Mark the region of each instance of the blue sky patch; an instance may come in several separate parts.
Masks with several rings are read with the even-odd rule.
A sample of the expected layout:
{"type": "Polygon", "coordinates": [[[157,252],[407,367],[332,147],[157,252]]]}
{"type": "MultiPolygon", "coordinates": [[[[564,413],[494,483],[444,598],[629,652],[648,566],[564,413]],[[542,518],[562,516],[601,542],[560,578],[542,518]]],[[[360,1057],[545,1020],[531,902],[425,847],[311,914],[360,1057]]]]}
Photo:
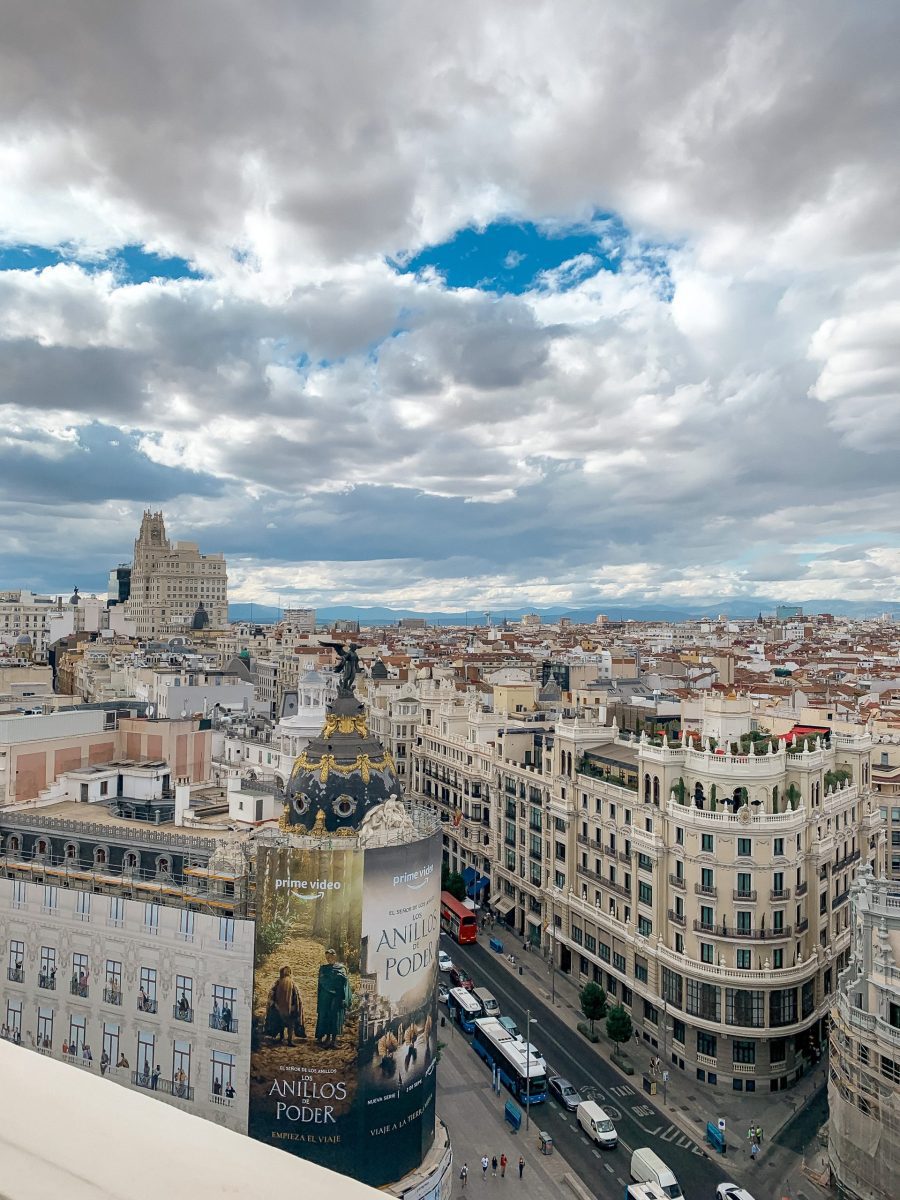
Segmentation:
{"type": "Polygon", "coordinates": [[[413,256],[389,261],[400,273],[417,273],[431,267],[442,276],[449,288],[478,288],[503,294],[520,294],[542,285],[541,276],[548,272],[556,272],[562,264],[578,260],[571,269],[553,277],[554,290],[565,290],[576,285],[584,276],[602,269],[617,271],[628,233],[616,218],[601,216],[589,225],[557,227],[526,222],[496,221],[480,229],[470,227],[460,230],[448,241],[428,247],[413,256]]]}
{"type": "Polygon", "coordinates": [[[94,272],[105,269],[114,269],[126,284],[140,284],[155,278],[170,279],[198,279],[203,277],[185,259],[175,256],[169,257],[161,256],[137,245],[126,245],[99,259],[80,258],[77,247],[65,245],[51,248],[29,244],[0,247],[0,270],[39,270],[62,263],[74,263],[87,272],[94,272]]]}

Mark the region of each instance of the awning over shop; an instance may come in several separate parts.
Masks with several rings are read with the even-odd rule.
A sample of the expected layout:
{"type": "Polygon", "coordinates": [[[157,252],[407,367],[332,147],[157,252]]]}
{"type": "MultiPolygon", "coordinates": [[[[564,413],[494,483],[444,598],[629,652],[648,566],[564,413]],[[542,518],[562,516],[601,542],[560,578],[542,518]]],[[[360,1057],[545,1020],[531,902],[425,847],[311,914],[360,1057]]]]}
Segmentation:
{"type": "Polygon", "coordinates": [[[541,924],[541,919],[539,915],[528,914],[527,919],[528,923],[539,928],[540,928],[541,924]]]}
{"type": "Polygon", "coordinates": [[[503,917],[507,916],[515,907],[515,900],[510,897],[501,897],[494,905],[496,912],[503,917]]]}
{"type": "Polygon", "coordinates": [[[478,874],[475,868],[471,867],[467,867],[462,871],[462,876],[466,886],[467,895],[475,899],[479,894],[490,886],[490,881],[488,877],[478,874]]]}

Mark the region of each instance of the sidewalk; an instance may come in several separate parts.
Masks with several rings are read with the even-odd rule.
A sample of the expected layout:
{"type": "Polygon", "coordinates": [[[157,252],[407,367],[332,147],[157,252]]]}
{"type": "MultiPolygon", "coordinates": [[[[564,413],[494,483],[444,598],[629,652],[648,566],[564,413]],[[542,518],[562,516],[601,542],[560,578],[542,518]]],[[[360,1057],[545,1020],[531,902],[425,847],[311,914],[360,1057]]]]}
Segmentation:
{"type": "Polygon", "coordinates": [[[541,1155],[539,1147],[539,1123],[532,1118],[528,1132],[523,1124],[517,1133],[504,1120],[504,1106],[509,1094],[492,1092],[489,1075],[462,1035],[447,1026],[440,1040],[447,1040],[441,1056],[438,1074],[437,1112],[449,1129],[453,1154],[452,1177],[452,1200],[546,1200],[550,1197],[577,1200],[579,1195],[589,1198],[590,1192],[573,1190],[569,1180],[574,1178],[577,1189],[581,1182],[557,1149],[549,1156],[541,1155]],[[493,1177],[490,1167],[484,1181],[480,1162],[482,1155],[499,1157],[504,1153],[508,1160],[505,1178],[493,1177]],[[468,1164],[468,1185],[464,1189],[459,1175],[463,1162],[468,1164]],[[520,1154],[525,1158],[525,1168],[520,1181],[517,1166],[520,1154]]]}
{"type": "MultiPolygon", "coordinates": [[[[730,1143],[745,1137],[750,1121],[763,1127],[764,1143],[773,1140],[786,1123],[802,1108],[825,1081],[825,1063],[821,1063],[789,1090],[775,1093],[759,1091],[750,1094],[733,1091],[730,1085],[712,1087],[698,1082],[669,1061],[662,1066],[670,1072],[664,1105],[662,1084],[658,1081],[658,1091],[652,1102],[701,1147],[705,1144],[707,1122],[724,1118],[730,1134],[730,1143]]],[[[570,978],[557,970],[551,980],[549,964],[537,950],[522,952],[522,940],[497,924],[494,930],[479,931],[478,941],[520,984],[547,1004],[552,1004],[558,1016],[574,1028],[582,1018],[578,996],[579,988],[570,978]],[[496,934],[504,943],[504,955],[490,951],[489,940],[496,934]],[[507,961],[506,952],[515,954],[515,967],[507,961]]],[[[641,1089],[641,1075],[650,1074],[650,1059],[661,1052],[661,1047],[651,1045],[648,1034],[658,1037],[656,1028],[648,1025],[646,1038],[642,1021],[635,1021],[635,1027],[643,1037],[639,1046],[633,1041],[623,1049],[635,1069],[636,1090],[641,1089]]],[[[611,1044],[605,1039],[593,1047],[605,1060],[610,1061],[611,1044]]],[[[586,1050],[593,1048],[585,1041],[586,1050]]]]}

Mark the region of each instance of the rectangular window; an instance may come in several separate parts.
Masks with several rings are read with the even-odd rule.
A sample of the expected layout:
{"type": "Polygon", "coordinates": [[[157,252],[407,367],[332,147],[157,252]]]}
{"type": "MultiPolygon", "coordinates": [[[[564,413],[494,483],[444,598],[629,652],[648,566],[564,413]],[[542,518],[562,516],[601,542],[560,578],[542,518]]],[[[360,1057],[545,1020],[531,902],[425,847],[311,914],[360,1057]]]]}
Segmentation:
{"type": "Polygon", "coordinates": [[[638,897],[639,901],[648,905],[652,905],[652,887],[649,883],[639,882],[638,897]]]}
{"type": "Polygon", "coordinates": [[[11,939],[9,943],[8,968],[8,980],[20,983],[24,982],[24,967],[25,945],[23,941],[11,939]]]}
{"type": "Polygon", "coordinates": [[[662,975],[663,995],[668,1004],[682,1009],[683,979],[681,975],[663,966],[662,975]]]}
{"type": "Polygon", "coordinates": [[[760,991],[726,988],[726,1005],[725,1020],[726,1024],[735,1026],[761,1028],[765,1024],[764,1001],[764,993],[760,991]]]}
{"type": "Polygon", "coordinates": [[[47,912],[53,912],[58,906],[58,888],[54,885],[44,885],[43,892],[42,907],[42,911],[47,912]]]}
{"type": "Polygon", "coordinates": [[[750,873],[746,872],[739,872],[737,875],[737,888],[738,898],[749,898],[752,894],[752,877],[750,873]]]}
{"type": "Polygon", "coordinates": [[[573,925],[571,930],[572,940],[578,945],[583,945],[583,932],[580,927],[573,925]]]}
{"type": "Polygon", "coordinates": [[[717,1021],[721,1020],[720,1007],[720,989],[713,985],[688,978],[686,982],[686,1011],[691,1015],[698,1016],[706,1020],[717,1021]]]}
{"type": "Polygon", "coordinates": [[[701,852],[706,853],[714,853],[714,839],[712,834],[701,834],[701,852]]]}
{"type": "Polygon", "coordinates": [[[140,967],[140,987],[137,1005],[138,1011],[157,1013],[157,972],[156,968],[140,967]]]}
{"type": "Polygon", "coordinates": [[[12,908],[17,909],[24,908],[26,903],[26,883],[22,880],[12,880],[12,908]]]}
{"type": "Polygon", "coordinates": [[[684,844],[684,829],[681,827],[676,827],[675,834],[676,834],[675,839],[676,845],[683,846],[684,844]]]}
{"type": "Polygon", "coordinates": [[[585,934],[584,944],[586,950],[590,953],[595,954],[597,949],[596,938],[589,934],[585,934]]]}
{"type": "Polygon", "coordinates": [[[54,1015],[53,1010],[49,1008],[39,1007],[37,1018],[37,1047],[40,1049],[52,1049],[53,1037],[53,1025],[54,1015]]]}
{"type": "Polygon", "coordinates": [[[773,848],[773,853],[775,857],[780,857],[784,855],[784,837],[779,837],[774,839],[773,848]]]}
{"type": "Polygon", "coordinates": [[[675,1018],[672,1025],[672,1033],[673,1041],[682,1045],[685,1043],[685,1024],[682,1020],[675,1018]]]}
{"type": "Polygon", "coordinates": [[[613,965],[616,969],[622,973],[626,973],[626,961],[624,955],[614,952],[612,957],[613,965]]]}
{"type": "Polygon", "coordinates": [[[780,931],[784,929],[784,918],[785,914],[784,910],[774,910],[772,914],[773,924],[773,930],[780,931]]]}
{"type": "Polygon", "coordinates": [[[639,853],[637,857],[637,861],[638,869],[649,872],[652,872],[653,868],[653,860],[646,855],[639,853]]]}
{"type": "Polygon", "coordinates": [[[86,1016],[78,1014],[70,1016],[69,1024],[68,1047],[68,1053],[72,1056],[80,1056],[86,1039],[86,1016]]]}
{"type": "Polygon", "coordinates": [[[771,1027],[778,1027],[794,1023],[797,1019],[797,992],[795,987],[787,989],[771,991],[769,998],[769,1023],[771,1027]]]}
{"type": "Polygon", "coordinates": [[[235,1066],[235,1055],[213,1049],[211,1057],[211,1099],[218,1103],[226,1104],[230,1103],[235,1094],[234,1082],[235,1066]]]}
{"type": "Polygon", "coordinates": [[[784,953],[783,949],[779,948],[772,951],[773,956],[772,965],[774,970],[782,969],[784,964],[783,957],[784,953]]]}
{"type": "Polygon", "coordinates": [[[84,891],[77,891],[75,908],[76,916],[81,921],[85,922],[90,920],[91,904],[91,893],[84,891]]]}
{"type": "Polygon", "coordinates": [[[122,927],[124,924],[125,912],[125,900],[121,897],[111,896],[109,899],[109,906],[108,925],[115,927],[122,927]]]}
{"type": "Polygon", "coordinates": [[[714,914],[712,906],[706,905],[700,905],[700,919],[701,925],[710,930],[714,925],[714,914]]]}
{"type": "Polygon", "coordinates": [[[648,965],[647,960],[639,956],[635,956],[635,960],[634,971],[635,979],[639,982],[647,983],[648,979],[648,965]]]}
{"type": "Polygon", "coordinates": [[[104,1002],[121,1005],[122,1001],[122,962],[117,960],[106,960],[105,971],[104,1002]]]}
{"type": "Polygon", "coordinates": [[[755,1064],[756,1059],[755,1055],[756,1047],[755,1041],[751,1040],[734,1039],[732,1043],[732,1057],[733,1063],[755,1064]]]}
{"type": "Polygon", "coordinates": [[[159,926],[159,904],[152,902],[148,902],[144,904],[144,932],[154,935],[158,934],[159,926]]]}
{"type": "Polygon", "coordinates": [[[179,1098],[190,1099],[191,1077],[191,1042],[180,1040],[175,1040],[173,1046],[172,1075],[172,1094],[179,1098]]]}
{"type": "Polygon", "coordinates": [[[193,1021],[193,981],[192,977],[181,975],[176,975],[176,982],[175,993],[176,999],[173,1009],[173,1017],[178,1020],[189,1022],[193,1021]]]}
{"type": "Polygon", "coordinates": [[[745,910],[736,912],[736,929],[742,933],[749,933],[752,928],[752,912],[745,910]]]}
{"type": "Polygon", "coordinates": [[[748,949],[738,949],[736,952],[736,965],[738,969],[745,970],[749,970],[752,966],[751,951],[748,949]]]}
{"type": "Polygon", "coordinates": [[[713,945],[709,943],[700,942],[701,960],[702,962],[711,964],[714,963],[713,945]]]}
{"type": "Polygon", "coordinates": [[[786,1062],[786,1039],[782,1038],[776,1038],[769,1041],[769,1059],[771,1065],[780,1064],[786,1062]]]}
{"type": "Polygon", "coordinates": [[[737,840],[737,853],[738,857],[752,857],[752,843],[750,838],[739,837],[737,840]]]}
{"type": "Polygon", "coordinates": [[[708,889],[712,889],[714,886],[714,874],[713,869],[705,867],[701,869],[701,887],[708,889]]]}
{"type": "Polygon", "coordinates": [[[89,994],[89,962],[88,955],[83,953],[72,953],[72,972],[70,989],[72,994],[86,999],[89,994]]]}
{"type": "Polygon", "coordinates": [[[141,1086],[147,1087],[151,1086],[155,1066],[156,1036],[152,1031],[139,1031],[137,1041],[137,1056],[135,1067],[139,1075],[139,1082],[141,1086]]]}
{"type": "Polygon", "coordinates": [[[6,1023],[9,1033],[10,1040],[20,1041],[22,1028],[22,1015],[23,1001],[8,999],[6,1007],[6,1023]]]}
{"type": "Polygon", "coordinates": [[[638,916],[638,931],[641,936],[646,937],[650,937],[652,934],[652,922],[647,918],[643,916],[638,916]]]}
{"type": "Polygon", "coordinates": [[[237,1022],[234,1017],[234,1012],[236,996],[236,988],[215,984],[213,988],[213,1009],[209,1021],[210,1027],[228,1032],[237,1032],[237,1022]]]}
{"type": "Polygon", "coordinates": [[[697,1053],[709,1056],[714,1058],[717,1057],[717,1039],[715,1035],[708,1033],[704,1031],[698,1030],[696,1034],[697,1048],[697,1053]]]}
{"type": "Polygon", "coordinates": [[[555,875],[555,886],[560,889],[564,889],[566,885],[566,878],[564,874],[556,870],[555,875]]]}
{"type": "Polygon", "coordinates": [[[643,1005],[644,1015],[644,1019],[654,1025],[658,1025],[659,1014],[657,1008],[656,1008],[646,1000],[644,1000],[643,1005]]]}
{"type": "Polygon", "coordinates": [[[57,968],[56,961],[56,948],[41,946],[38,982],[40,988],[55,989],[57,968]]]}
{"type": "Polygon", "coordinates": [[[102,1035],[102,1049],[106,1054],[110,1068],[114,1068],[119,1064],[120,1048],[120,1028],[118,1024],[104,1023],[102,1035]]]}
{"type": "Polygon", "coordinates": [[[881,1074],[894,1083],[900,1083],[900,1062],[890,1059],[882,1055],[881,1058],[881,1074]]]}

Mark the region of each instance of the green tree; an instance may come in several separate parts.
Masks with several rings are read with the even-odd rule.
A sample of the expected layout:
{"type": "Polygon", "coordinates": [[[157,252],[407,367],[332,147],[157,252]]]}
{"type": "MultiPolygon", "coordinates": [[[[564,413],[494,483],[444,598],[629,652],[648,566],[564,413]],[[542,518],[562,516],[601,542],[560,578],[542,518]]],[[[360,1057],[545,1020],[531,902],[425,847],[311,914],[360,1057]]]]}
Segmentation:
{"type": "Polygon", "coordinates": [[[591,1035],[594,1031],[594,1022],[601,1019],[607,1012],[607,999],[605,991],[596,982],[590,981],[582,988],[579,994],[581,1009],[586,1019],[590,1022],[591,1035]]]}
{"type": "Polygon", "coordinates": [[[461,901],[466,898],[466,887],[465,882],[461,874],[457,872],[450,872],[447,877],[445,889],[456,899],[461,901]]]}
{"type": "Polygon", "coordinates": [[[633,1034],[633,1027],[631,1017],[625,1008],[620,1004],[610,1009],[606,1019],[606,1026],[607,1034],[616,1046],[615,1055],[620,1054],[622,1045],[629,1042],[633,1034]]]}
{"type": "Polygon", "coordinates": [[[450,869],[448,864],[446,861],[442,861],[441,866],[441,889],[442,891],[447,889],[447,884],[450,874],[450,869]]]}

